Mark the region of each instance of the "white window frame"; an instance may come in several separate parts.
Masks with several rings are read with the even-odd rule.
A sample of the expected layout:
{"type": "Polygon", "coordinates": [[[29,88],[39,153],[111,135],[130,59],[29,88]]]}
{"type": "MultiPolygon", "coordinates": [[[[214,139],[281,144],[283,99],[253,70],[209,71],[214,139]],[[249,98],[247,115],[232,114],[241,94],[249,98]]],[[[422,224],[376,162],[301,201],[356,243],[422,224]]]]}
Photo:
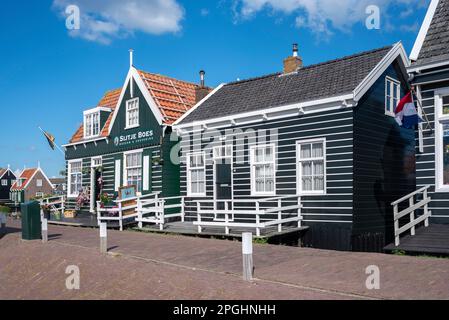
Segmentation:
{"type": "Polygon", "coordinates": [[[1,186],[8,186],[8,180],[6,179],[2,179],[1,182],[1,186]]]}
{"type": "Polygon", "coordinates": [[[401,98],[401,82],[393,78],[387,76],[385,79],[385,114],[390,116],[395,117],[395,113],[394,112],[397,106],[397,105],[401,98]],[[397,97],[397,101],[395,104],[395,99],[393,94],[394,92],[394,85],[397,85],[396,91],[397,97]],[[392,110],[388,110],[387,105],[388,107],[388,100],[390,103],[390,107],[391,105],[392,110]],[[390,87],[390,96],[388,96],[388,87],[390,87]]]}
{"type": "Polygon", "coordinates": [[[186,163],[187,173],[187,195],[190,197],[205,197],[206,195],[207,182],[206,177],[206,156],[205,152],[198,152],[194,153],[188,153],[186,159],[187,159],[186,163]],[[191,189],[191,170],[202,170],[204,173],[204,192],[201,192],[193,193],[191,189]],[[199,156],[203,157],[203,166],[200,166],[192,168],[190,166],[190,158],[194,156],[199,156]]]}
{"type": "Polygon", "coordinates": [[[435,118],[435,183],[435,192],[449,192],[449,185],[444,185],[443,170],[443,156],[442,152],[443,144],[443,124],[445,123],[449,124],[449,114],[443,115],[443,97],[449,96],[449,88],[443,88],[445,89],[436,90],[434,94],[435,118]]]}
{"type": "Polygon", "coordinates": [[[254,196],[275,196],[277,188],[276,181],[277,172],[276,159],[277,159],[276,146],[275,144],[266,144],[262,145],[255,145],[250,147],[250,173],[251,195],[254,196]],[[255,170],[255,166],[263,164],[273,164],[273,183],[274,187],[272,192],[260,191],[256,191],[255,170]],[[273,158],[271,162],[266,161],[259,163],[254,163],[255,159],[255,150],[263,148],[271,148],[272,150],[273,158]]]}
{"type": "Polygon", "coordinates": [[[102,165],[102,156],[98,156],[96,157],[92,157],[91,160],[91,168],[95,168],[103,166],[102,165]]]}
{"type": "Polygon", "coordinates": [[[126,111],[125,109],[126,117],[126,124],[125,129],[129,129],[136,128],[140,126],[140,110],[139,105],[140,107],[139,99],[138,97],[126,101],[126,111]],[[130,119],[129,115],[129,111],[137,109],[137,123],[135,124],[129,124],[130,119]],[[137,108],[129,109],[130,104],[136,102],[137,108]]]}
{"type": "Polygon", "coordinates": [[[44,193],[42,192],[36,192],[35,196],[38,198],[42,198],[44,195],[44,193]]]}
{"type": "MultiPolygon", "coordinates": [[[[316,139],[310,139],[300,140],[296,141],[296,160],[297,182],[296,180],[297,186],[297,195],[327,195],[327,168],[326,161],[327,163],[326,150],[326,138],[318,138],[316,139]],[[302,167],[301,165],[303,161],[315,161],[323,160],[323,167],[324,173],[323,178],[323,182],[324,190],[314,190],[306,191],[302,190],[302,167]],[[315,158],[309,158],[302,161],[300,151],[300,146],[304,144],[312,144],[315,143],[323,143],[323,157],[315,158]]],[[[313,178],[312,183],[313,185],[313,178]]]]}
{"type": "Polygon", "coordinates": [[[81,172],[78,174],[81,174],[81,189],[82,187],[82,182],[83,172],[82,174],[83,167],[83,163],[82,159],[75,159],[77,160],[72,160],[68,161],[68,183],[67,190],[68,188],[67,196],[70,197],[76,197],[79,195],[79,191],[74,192],[71,190],[72,174],[72,167],[74,163],[81,163],[81,172]]]}
{"type": "Polygon", "coordinates": [[[100,115],[100,111],[90,111],[84,113],[84,138],[88,138],[97,137],[100,135],[101,131],[100,115]],[[96,127],[94,124],[94,120],[98,120],[98,132],[95,132],[94,129],[96,127]],[[90,118],[90,122],[91,120],[90,128],[88,128],[87,123],[90,118]]]}
{"type": "Polygon", "coordinates": [[[23,178],[19,178],[17,181],[17,187],[22,187],[23,183],[23,178]]]}
{"type": "Polygon", "coordinates": [[[42,187],[43,186],[43,182],[42,179],[36,179],[36,187],[42,187]]]}
{"type": "Polygon", "coordinates": [[[136,184],[137,190],[136,188],[136,193],[137,195],[141,195],[143,190],[143,149],[137,149],[139,150],[135,150],[124,152],[123,155],[123,184],[124,186],[128,186],[128,169],[136,169],[140,168],[141,170],[141,190],[138,190],[138,186],[136,184]],[[126,161],[127,157],[128,156],[134,154],[140,154],[141,159],[141,163],[140,166],[128,167],[127,160],[126,161]]]}
{"type": "Polygon", "coordinates": [[[233,172],[234,168],[233,159],[233,145],[224,144],[226,145],[215,146],[212,150],[213,152],[213,181],[214,199],[217,199],[216,172],[216,164],[221,161],[229,161],[231,168],[231,199],[234,200],[234,183],[233,172]]]}

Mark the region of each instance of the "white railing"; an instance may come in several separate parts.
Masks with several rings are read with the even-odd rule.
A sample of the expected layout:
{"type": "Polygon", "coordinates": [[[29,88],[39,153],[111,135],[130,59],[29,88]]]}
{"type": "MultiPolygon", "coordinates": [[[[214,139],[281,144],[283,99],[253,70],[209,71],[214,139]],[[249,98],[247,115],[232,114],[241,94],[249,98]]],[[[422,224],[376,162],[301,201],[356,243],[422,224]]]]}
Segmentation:
{"type": "Polygon", "coordinates": [[[113,200],[116,206],[112,207],[101,207],[101,202],[97,200],[97,215],[98,225],[102,222],[113,221],[118,221],[119,225],[120,231],[123,231],[123,220],[128,219],[136,218],[137,214],[136,210],[138,201],[144,199],[154,196],[154,194],[148,194],[150,195],[139,196],[125,199],[113,200]],[[122,203],[132,202],[130,201],[135,201],[135,203],[126,205],[122,203]],[[123,214],[128,211],[133,212],[128,214],[123,214]]]}
{"type": "Polygon", "coordinates": [[[431,212],[428,208],[428,204],[430,203],[431,199],[428,195],[428,190],[430,186],[425,186],[391,203],[393,207],[394,217],[395,247],[400,245],[400,235],[405,232],[409,230],[412,236],[415,235],[415,231],[416,225],[424,221],[424,226],[428,228],[429,222],[429,217],[431,216],[431,212]],[[401,227],[399,225],[399,219],[407,215],[410,215],[410,222],[401,227]],[[405,209],[399,212],[399,204],[408,200],[409,206],[405,209]],[[417,203],[415,203],[414,197],[422,193],[422,200],[417,203]],[[415,211],[422,208],[423,208],[423,214],[416,218],[415,211]]]}
{"type": "Polygon", "coordinates": [[[39,200],[40,205],[41,207],[44,205],[49,206],[51,212],[60,212],[63,216],[65,209],[65,196],[51,196],[53,197],[44,198],[39,200]]]}
{"type": "Polygon", "coordinates": [[[185,213],[184,212],[184,201],[185,197],[179,196],[160,198],[159,194],[155,194],[155,199],[145,200],[139,199],[137,202],[137,216],[135,220],[138,222],[138,227],[141,228],[143,227],[143,223],[150,223],[154,224],[159,225],[160,230],[164,230],[164,226],[168,219],[180,217],[182,222],[184,222],[185,213]],[[166,210],[174,209],[179,208],[179,212],[171,213],[166,213],[166,210]]]}
{"type": "Polygon", "coordinates": [[[198,227],[198,233],[201,233],[204,226],[219,227],[224,227],[226,235],[230,233],[230,228],[244,228],[255,229],[258,237],[261,235],[261,229],[276,225],[278,232],[282,232],[282,224],[296,222],[298,227],[301,227],[301,222],[302,218],[301,211],[302,206],[301,201],[301,197],[296,195],[290,195],[271,198],[259,199],[210,200],[194,200],[197,206],[197,220],[192,223],[198,227]],[[205,220],[203,217],[212,215],[214,216],[212,220],[205,220]],[[254,204],[251,208],[242,207],[242,204],[254,204]],[[205,208],[203,204],[212,203],[214,207],[210,207],[205,208]],[[222,204],[225,209],[217,209],[217,204],[222,204]],[[296,204],[283,205],[283,201],[296,204]],[[285,211],[295,211],[294,214],[285,211]]]}

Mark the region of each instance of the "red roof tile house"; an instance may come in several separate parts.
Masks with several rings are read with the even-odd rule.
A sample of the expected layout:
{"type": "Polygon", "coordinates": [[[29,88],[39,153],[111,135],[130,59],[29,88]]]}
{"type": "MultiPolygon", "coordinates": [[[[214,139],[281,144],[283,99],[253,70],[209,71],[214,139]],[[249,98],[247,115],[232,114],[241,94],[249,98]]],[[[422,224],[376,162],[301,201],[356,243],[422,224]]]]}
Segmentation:
{"type": "Polygon", "coordinates": [[[204,80],[200,85],[136,69],[132,62],[123,87],[108,91],[96,106],[83,112],[83,122],[78,128],[65,148],[67,165],[67,209],[76,209],[80,212],[96,213],[96,203],[101,193],[116,195],[123,186],[135,186],[137,195],[148,195],[158,192],[166,196],[179,196],[179,165],[171,161],[170,153],[173,146],[178,143],[177,138],[172,131],[171,125],[209,93],[210,89],[204,86],[204,80]],[[85,200],[79,205],[81,196],[85,200]]]}
{"type": "Polygon", "coordinates": [[[49,179],[41,168],[33,168],[29,169],[24,169],[11,188],[10,195],[10,200],[14,202],[21,203],[29,201],[33,198],[40,197],[53,193],[53,186],[49,179]]]}

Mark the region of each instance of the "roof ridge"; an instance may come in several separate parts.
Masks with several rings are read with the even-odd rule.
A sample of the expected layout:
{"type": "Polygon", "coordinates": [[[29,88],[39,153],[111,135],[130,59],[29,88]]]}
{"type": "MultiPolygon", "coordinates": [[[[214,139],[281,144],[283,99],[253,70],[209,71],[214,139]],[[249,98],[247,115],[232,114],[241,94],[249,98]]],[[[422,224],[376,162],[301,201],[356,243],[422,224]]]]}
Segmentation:
{"type": "MultiPolygon", "coordinates": [[[[292,72],[291,74],[285,74],[285,76],[291,75],[295,75],[299,72],[320,66],[355,58],[359,56],[363,56],[369,54],[375,53],[384,50],[393,48],[393,44],[379,48],[365,51],[349,55],[318,63],[306,66],[303,67],[296,72],[292,72]]],[[[226,86],[238,84],[253,81],[260,80],[266,78],[277,76],[284,75],[281,71],[276,73],[273,73],[256,77],[254,77],[238,81],[235,81],[227,83],[226,86]]]]}
{"type": "Polygon", "coordinates": [[[184,80],[182,80],[169,76],[164,75],[162,74],[151,72],[149,72],[139,69],[136,68],[137,71],[140,72],[156,76],[159,76],[167,79],[185,83],[190,84],[195,86],[199,86],[196,83],[184,80]]]}

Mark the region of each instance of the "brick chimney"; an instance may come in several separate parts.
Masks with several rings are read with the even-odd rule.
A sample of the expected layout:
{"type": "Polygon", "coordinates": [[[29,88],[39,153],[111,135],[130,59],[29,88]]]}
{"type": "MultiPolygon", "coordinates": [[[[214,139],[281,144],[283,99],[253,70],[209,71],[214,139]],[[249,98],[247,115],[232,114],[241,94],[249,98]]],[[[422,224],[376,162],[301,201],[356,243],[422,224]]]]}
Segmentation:
{"type": "Polygon", "coordinates": [[[195,90],[196,102],[197,103],[207,96],[211,90],[207,87],[205,85],[205,71],[203,70],[201,70],[199,74],[200,74],[200,85],[197,86],[195,90]]]}
{"type": "Polygon", "coordinates": [[[302,68],[303,64],[302,60],[298,55],[298,46],[297,44],[293,44],[293,55],[285,59],[284,60],[284,74],[295,72],[299,69],[302,68]]]}

